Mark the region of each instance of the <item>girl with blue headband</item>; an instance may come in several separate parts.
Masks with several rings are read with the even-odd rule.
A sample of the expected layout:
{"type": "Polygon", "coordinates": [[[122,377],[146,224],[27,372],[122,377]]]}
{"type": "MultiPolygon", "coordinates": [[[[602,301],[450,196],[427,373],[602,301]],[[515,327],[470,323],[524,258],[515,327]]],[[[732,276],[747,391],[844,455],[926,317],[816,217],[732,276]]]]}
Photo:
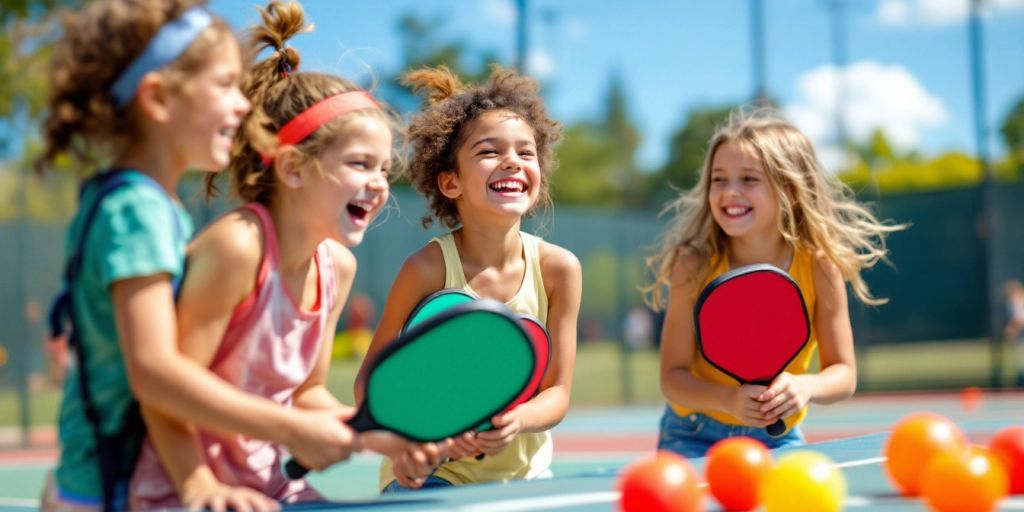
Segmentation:
{"type": "MultiPolygon", "coordinates": [[[[43,510],[125,510],[128,506],[127,491],[145,431],[138,404],[207,427],[285,444],[307,465],[316,468],[349,456],[352,434],[337,419],[338,411],[296,412],[233,387],[179,351],[175,300],[178,283],[184,273],[185,249],[194,227],[176,195],[177,184],[187,168],[216,173],[229,163],[235,135],[251,105],[239,88],[244,69],[240,49],[228,26],[193,0],[102,0],[89,3],[64,21],[63,37],[53,57],[50,108],[44,125],[45,153],[39,164],[44,168],[68,152],[88,168],[96,156],[111,165],[87,180],[81,188],[80,209],[70,225],[67,240],[68,256],[62,291],[49,318],[55,335],[70,325],[69,343],[78,358],[65,383],[59,420],[60,460],[44,491],[43,510]]],[[[276,503],[252,489],[219,487],[200,498],[238,509],[276,507],[276,503]]]]}

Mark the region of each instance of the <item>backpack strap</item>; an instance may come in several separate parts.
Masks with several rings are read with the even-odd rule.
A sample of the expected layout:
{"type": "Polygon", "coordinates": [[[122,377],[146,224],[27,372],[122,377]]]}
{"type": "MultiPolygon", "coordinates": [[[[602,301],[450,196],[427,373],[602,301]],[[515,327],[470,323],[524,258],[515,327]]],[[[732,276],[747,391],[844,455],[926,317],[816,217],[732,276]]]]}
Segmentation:
{"type": "MultiPolygon", "coordinates": [[[[75,319],[71,288],[82,269],[85,242],[90,228],[102,202],[109,194],[123,186],[135,183],[144,184],[159,190],[173,208],[171,201],[164,190],[155,180],[143,174],[128,175],[123,169],[116,169],[99,174],[82,185],[79,196],[80,202],[89,183],[95,183],[99,188],[83,219],[77,242],[64,270],[62,287],[51,308],[48,316],[51,335],[54,339],[65,333],[65,326],[71,326],[68,344],[75,351],[78,370],[78,377],[84,414],[93,428],[97,456],[102,480],[103,510],[108,511],[127,510],[128,487],[145,431],[145,425],[141,417],[137,400],[133,399],[124,416],[123,422],[116,432],[110,435],[102,433],[100,417],[89,389],[89,379],[84,347],[80,339],[78,330],[74,329],[75,319]]],[[[172,210],[176,233],[180,241],[186,237],[177,213],[172,210]]],[[[176,299],[181,283],[181,276],[173,280],[174,295],[176,299]]]]}

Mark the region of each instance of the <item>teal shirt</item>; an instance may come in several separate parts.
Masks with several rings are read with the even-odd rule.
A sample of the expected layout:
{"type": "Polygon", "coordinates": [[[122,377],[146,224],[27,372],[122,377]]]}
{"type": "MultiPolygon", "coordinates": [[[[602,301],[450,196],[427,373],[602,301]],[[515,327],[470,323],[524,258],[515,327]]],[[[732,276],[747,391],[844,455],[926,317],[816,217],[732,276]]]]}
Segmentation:
{"type": "MultiPolygon", "coordinates": [[[[83,248],[82,269],[71,290],[75,311],[76,328],[86,355],[91,396],[97,409],[104,433],[114,433],[132,399],[114,317],[111,286],[115,281],[164,273],[177,277],[183,275],[186,245],[195,229],[188,214],[178,202],[171,203],[162,191],[144,183],[130,183],[110,192],[103,200],[94,217],[83,248]],[[179,235],[174,217],[182,229],[179,235]]],[[[77,369],[73,367],[65,381],[58,423],[61,448],[60,460],[55,473],[58,487],[64,497],[88,501],[101,500],[101,481],[92,427],[84,413],[77,369]]],[[[79,210],[68,231],[65,250],[70,253],[77,245],[87,207],[94,202],[98,187],[91,185],[84,191],[79,210]]],[[[143,177],[135,171],[126,171],[131,179],[143,177]]]]}

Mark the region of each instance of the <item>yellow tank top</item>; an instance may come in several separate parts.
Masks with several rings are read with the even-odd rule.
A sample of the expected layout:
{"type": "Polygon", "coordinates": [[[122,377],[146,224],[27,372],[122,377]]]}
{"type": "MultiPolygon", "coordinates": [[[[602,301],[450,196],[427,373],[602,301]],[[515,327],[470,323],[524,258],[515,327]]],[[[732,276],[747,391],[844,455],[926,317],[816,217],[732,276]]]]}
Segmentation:
{"type": "MultiPolygon", "coordinates": [[[[546,475],[549,471],[553,454],[553,446],[549,432],[519,434],[502,453],[479,460],[469,457],[444,463],[433,474],[456,485],[484,482],[506,482],[511,480],[528,479],[546,475]]],[[[526,263],[523,281],[517,293],[506,305],[515,313],[532,315],[546,324],[548,308],[547,297],[541,272],[539,253],[539,238],[521,231],[524,258],[526,263]]],[[[449,233],[433,239],[441,248],[445,263],[445,288],[461,288],[476,298],[480,296],[468,285],[453,235],[449,233]]],[[[383,490],[394,478],[391,460],[385,457],[380,469],[379,487],[383,490]]]]}
{"type": "MultiPolygon", "coordinates": [[[[804,374],[810,365],[817,346],[816,332],[814,326],[815,305],[816,300],[813,277],[813,259],[809,252],[802,250],[795,250],[788,273],[799,286],[805,302],[810,319],[811,330],[808,342],[801,352],[790,362],[785,371],[794,374],[804,374]]],[[[692,374],[705,381],[728,386],[739,386],[738,382],[713,366],[703,357],[695,343],[691,370],[692,374]]],[[[718,411],[700,411],[671,403],[669,404],[678,415],[683,416],[698,412],[702,413],[722,423],[740,425],[741,421],[729,414],[718,411]]],[[[715,278],[729,270],[727,258],[722,258],[702,284],[701,289],[706,286],[715,278]]],[[[804,420],[807,413],[807,406],[785,420],[787,431],[804,420]]]]}

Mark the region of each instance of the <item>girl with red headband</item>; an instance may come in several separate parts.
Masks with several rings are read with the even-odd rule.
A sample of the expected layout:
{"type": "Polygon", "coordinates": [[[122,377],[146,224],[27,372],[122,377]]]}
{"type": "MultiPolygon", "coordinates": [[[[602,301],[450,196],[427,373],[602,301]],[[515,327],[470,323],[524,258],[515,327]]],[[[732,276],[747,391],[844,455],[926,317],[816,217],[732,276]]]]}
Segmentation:
{"type": "MultiPolygon", "coordinates": [[[[250,436],[247,423],[266,423],[269,418],[247,403],[226,402],[221,405],[234,419],[215,428],[193,428],[187,416],[168,417],[156,404],[142,404],[150,436],[144,446],[131,487],[132,508],[208,507],[263,510],[285,503],[323,499],[304,479],[288,480],[281,471],[284,455],[277,445],[286,443],[292,454],[304,466],[319,470],[363,448],[396,455],[419,449],[392,435],[380,433],[357,435],[343,423],[355,410],[340,403],[325,387],[335,328],[353,282],[357,264],[349,247],[358,245],[389,197],[388,173],[392,163],[394,122],[370,95],[338,76],[299,71],[299,53],[284,42],[307,28],[299,4],[272,2],[261,12],[263,23],[251,31],[255,52],[271,47],[273,52],[244,75],[241,88],[254,105],[236,138],[228,168],[232,192],[246,203],[212,223],[190,246],[188,271],[178,303],[180,350],[230,384],[273,406],[273,416],[305,420],[306,428],[324,431],[321,439],[293,443],[279,435],[250,436]],[[253,489],[274,501],[253,498],[246,490],[253,489]]],[[[207,183],[209,194],[215,193],[212,176],[207,183]]]]}

